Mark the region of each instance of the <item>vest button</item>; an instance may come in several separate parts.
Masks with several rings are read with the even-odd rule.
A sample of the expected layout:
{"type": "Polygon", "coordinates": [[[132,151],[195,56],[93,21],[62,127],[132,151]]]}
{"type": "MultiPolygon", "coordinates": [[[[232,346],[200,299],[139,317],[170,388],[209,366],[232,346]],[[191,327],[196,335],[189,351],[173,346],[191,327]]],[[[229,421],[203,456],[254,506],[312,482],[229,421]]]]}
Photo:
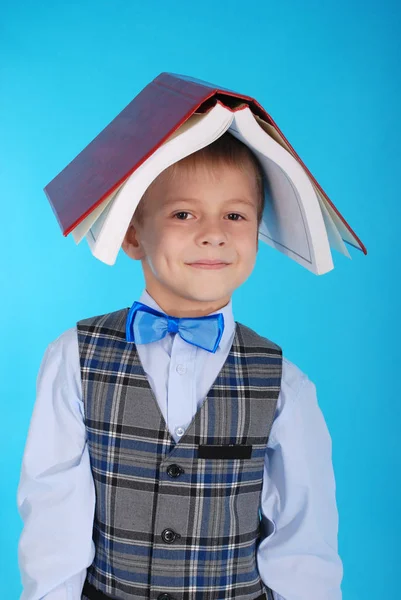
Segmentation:
{"type": "Polygon", "coordinates": [[[170,477],[175,478],[181,475],[184,471],[179,465],[175,464],[170,464],[167,469],[167,473],[170,477]]]}
{"type": "Polygon", "coordinates": [[[166,593],[162,593],[158,595],[157,600],[174,600],[172,596],[170,594],[166,593]]]}
{"type": "Polygon", "coordinates": [[[182,537],[171,529],[164,529],[162,533],[162,538],[164,542],[169,543],[173,543],[177,538],[182,537]]]}

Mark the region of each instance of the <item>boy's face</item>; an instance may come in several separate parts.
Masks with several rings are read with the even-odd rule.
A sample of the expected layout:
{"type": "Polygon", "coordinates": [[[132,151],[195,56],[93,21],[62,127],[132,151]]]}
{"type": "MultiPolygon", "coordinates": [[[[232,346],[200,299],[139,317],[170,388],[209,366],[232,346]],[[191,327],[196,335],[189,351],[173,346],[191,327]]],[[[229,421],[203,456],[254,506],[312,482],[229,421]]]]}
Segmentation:
{"type": "Polygon", "coordinates": [[[234,291],[248,278],[254,267],[258,247],[257,236],[257,218],[258,200],[256,183],[251,175],[239,169],[225,165],[210,172],[204,164],[189,169],[182,165],[173,178],[162,173],[147,192],[143,212],[143,222],[136,226],[135,218],[127,231],[122,247],[130,257],[142,262],[147,291],[167,314],[179,317],[204,315],[219,309],[228,303],[234,291]],[[206,260],[220,261],[218,268],[193,263],[206,260]]]}

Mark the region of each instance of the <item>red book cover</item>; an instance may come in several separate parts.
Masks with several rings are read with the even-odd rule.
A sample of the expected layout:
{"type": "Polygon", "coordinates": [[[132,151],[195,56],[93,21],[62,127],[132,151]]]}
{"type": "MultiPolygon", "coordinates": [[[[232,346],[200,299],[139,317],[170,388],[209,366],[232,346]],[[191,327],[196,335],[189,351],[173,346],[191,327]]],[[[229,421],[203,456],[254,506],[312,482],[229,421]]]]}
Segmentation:
{"type": "Polygon", "coordinates": [[[233,109],[238,102],[248,104],[253,113],[272,125],[291,149],[295,157],[341,219],[344,224],[360,245],[358,249],[367,254],[365,247],[347,223],[302,161],[271,117],[255,99],[194,78],[168,73],[162,73],[151,82],[44,188],[44,190],[65,237],[128,177],[184,122],[196,111],[202,111],[214,105],[218,100],[228,107],[233,109]]]}

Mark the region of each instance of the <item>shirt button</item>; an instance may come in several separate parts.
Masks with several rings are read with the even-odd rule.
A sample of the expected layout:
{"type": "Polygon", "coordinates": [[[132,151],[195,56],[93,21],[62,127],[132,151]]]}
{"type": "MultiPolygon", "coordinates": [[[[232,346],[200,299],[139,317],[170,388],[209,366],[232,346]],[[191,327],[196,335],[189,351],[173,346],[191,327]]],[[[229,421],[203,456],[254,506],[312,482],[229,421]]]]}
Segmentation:
{"type": "Polygon", "coordinates": [[[184,473],[184,471],[179,465],[175,464],[170,464],[167,469],[167,473],[170,477],[175,478],[180,476],[180,475],[184,473]]]}
{"type": "Polygon", "coordinates": [[[175,430],[176,435],[181,436],[182,436],[184,432],[184,428],[182,427],[177,427],[175,430]]]}
{"type": "Polygon", "coordinates": [[[186,368],[184,365],[180,364],[178,364],[176,368],[176,371],[181,375],[185,374],[187,369],[186,368]]]}
{"type": "Polygon", "coordinates": [[[165,529],[162,533],[162,538],[164,542],[169,543],[173,543],[176,539],[182,537],[171,529],[165,529]]]}

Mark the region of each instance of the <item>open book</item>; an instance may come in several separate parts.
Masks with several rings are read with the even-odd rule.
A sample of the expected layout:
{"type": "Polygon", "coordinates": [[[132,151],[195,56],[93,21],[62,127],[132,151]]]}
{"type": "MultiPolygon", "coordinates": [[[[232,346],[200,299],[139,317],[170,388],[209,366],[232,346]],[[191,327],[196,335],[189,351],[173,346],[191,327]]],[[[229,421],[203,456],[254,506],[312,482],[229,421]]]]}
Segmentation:
{"type": "Polygon", "coordinates": [[[266,177],[264,214],[259,230],[259,239],[280,251],[316,274],[326,273],[333,268],[330,246],[350,257],[338,229],[342,225],[336,214],[330,212],[324,199],[291,153],[268,133],[268,124],[255,117],[247,105],[242,104],[234,111],[218,103],[206,113],[193,115],[124,182],[72,231],[75,242],[79,243],[85,236],[93,255],[106,264],[114,264],[133,214],[143,194],[154,179],[170,165],[211,143],[227,131],[246,144],[255,154],[262,166],[266,177]]]}
{"type": "Polygon", "coordinates": [[[335,249],[350,258],[345,242],[366,253],[366,249],[295,151],[272,118],[254,99],[199,80],[181,75],[162,73],[143,89],[112,122],[44,188],[64,235],[72,234],[76,243],[86,238],[93,255],[108,265],[114,264],[134,212],[143,194],[155,178],[170,165],[213,142],[227,131],[247,145],[257,157],[265,173],[265,209],[259,229],[259,239],[286,255],[315,274],[323,274],[334,268],[330,249],[335,249]]]}

